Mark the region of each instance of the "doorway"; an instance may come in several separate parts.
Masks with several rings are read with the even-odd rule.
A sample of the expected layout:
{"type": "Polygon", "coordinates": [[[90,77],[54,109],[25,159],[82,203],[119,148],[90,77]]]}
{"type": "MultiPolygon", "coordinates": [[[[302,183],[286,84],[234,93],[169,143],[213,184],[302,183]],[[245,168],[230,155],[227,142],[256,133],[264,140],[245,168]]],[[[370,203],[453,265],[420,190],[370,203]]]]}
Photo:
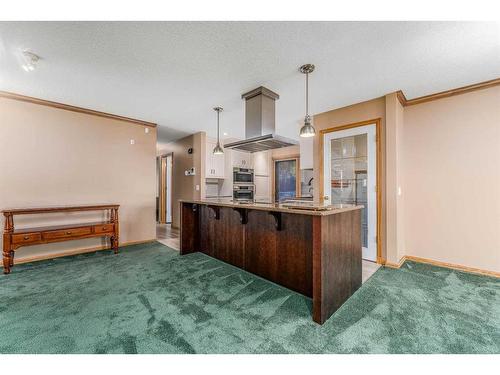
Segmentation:
{"type": "Polygon", "coordinates": [[[158,188],[157,219],[158,223],[163,224],[170,224],[172,220],[172,178],[173,156],[170,152],[170,154],[163,155],[158,158],[158,188]]]}
{"type": "Polygon", "coordinates": [[[286,159],[278,159],[274,160],[274,202],[280,202],[300,196],[300,183],[299,160],[298,158],[290,158],[286,159]]]}
{"type": "Polygon", "coordinates": [[[361,229],[362,259],[377,262],[380,257],[378,242],[378,230],[379,226],[378,213],[380,208],[377,194],[378,152],[378,123],[373,123],[336,130],[335,128],[328,131],[323,131],[323,184],[324,200],[333,204],[344,204],[363,205],[361,229]]]}

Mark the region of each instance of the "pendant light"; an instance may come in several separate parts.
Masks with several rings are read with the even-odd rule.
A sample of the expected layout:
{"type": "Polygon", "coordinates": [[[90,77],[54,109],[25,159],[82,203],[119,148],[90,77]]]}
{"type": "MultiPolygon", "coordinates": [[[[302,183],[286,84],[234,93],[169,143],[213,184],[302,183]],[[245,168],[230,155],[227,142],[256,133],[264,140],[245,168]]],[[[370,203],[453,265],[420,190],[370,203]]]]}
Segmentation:
{"type": "Polygon", "coordinates": [[[306,100],[305,104],[306,114],[304,120],[304,124],[300,130],[300,137],[313,137],[316,133],[315,129],[311,123],[311,118],[308,112],[309,108],[308,107],[309,102],[308,97],[308,75],[314,71],[315,67],[313,64],[305,64],[300,67],[299,70],[302,73],[306,75],[306,100]]]}
{"type": "Polygon", "coordinates": [[[216,108],[212,108],[217,112],[217,143],[213,150],[213,154],[216,155],[220,155],[224,153],[223,149],[220,145],[220,136],[219,138],[220,131],[220,127],[219,122],[220,112],[224,110],[223,109],[222,107],[214,107],[216,108]]]}

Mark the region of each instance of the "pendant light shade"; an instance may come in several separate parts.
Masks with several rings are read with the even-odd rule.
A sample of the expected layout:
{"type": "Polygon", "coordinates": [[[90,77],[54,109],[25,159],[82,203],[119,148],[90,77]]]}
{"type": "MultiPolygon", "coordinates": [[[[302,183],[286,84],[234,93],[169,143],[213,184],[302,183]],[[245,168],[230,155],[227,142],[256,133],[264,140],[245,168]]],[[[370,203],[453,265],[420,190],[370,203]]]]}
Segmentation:
{"type": "Polygon", "coordinates": [[[217,113],[217,143],[213,150],[213,154],[218,155],[224,154],[224,151],[220,144],[220,126],[219,122],[220,112],[224,110],[223,109],[222,107],[215,107],[214,109],[217,113]]]}
{"type": "Polygon", "coordinates": [[[301,127],[299,135],[302,137],[311,137],[315,136],[316,132],[308,112],[308,105],[309,101],[308,96],[308,75],[314,71],[315,67],[313,64],[305,64],[300,67],[299,70],[302,73],[306,75],[306,95],[305,106],[306,114],[304,118],[304,125],[301,127]]]}
{"type": "Polygon", "coordinates": [[[303,137],[312,137],[316,135],[315,129],[311,123],[311,119],[309,115],[306,115],[305,119],[304,120],[304,125],[301,127],[300,132],[300,136],[303,137]]]}
{"type": "Polygon", "coordinates": [[[220,145],[221,144],[217,143],[213,150],[213,154],[217,155],[224,154],[224,150],[223,149],[220,145]]]}

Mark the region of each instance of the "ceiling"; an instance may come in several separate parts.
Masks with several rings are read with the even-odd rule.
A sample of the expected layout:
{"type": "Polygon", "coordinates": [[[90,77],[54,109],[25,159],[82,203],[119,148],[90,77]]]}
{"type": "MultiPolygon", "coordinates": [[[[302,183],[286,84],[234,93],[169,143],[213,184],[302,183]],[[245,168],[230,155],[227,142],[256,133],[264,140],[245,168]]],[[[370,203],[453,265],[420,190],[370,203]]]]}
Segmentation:
{"type": "Polygon", "coordinates": [[[244,104],[240,94],[262,85],[280,94],[276,110],[277,130],[280,135],[297,138],[299,123],[304,114],[304,76],[297,71],[303,63],[314,63],[317,69],[310,77],[310,113],[318,113],[381,96],[402,89],[408,99],[500,77],[500,24],[489,22],[156,22],[0,22],[0,89],[26,95],[154,122],[159,124],[159,142],[164,143],[203,129],[211,136],[215,135],[216,117],[212,107],[222,105],[221,130],[231,138],[244,138],[244,104]],[[42,57],[34,72],[24,72],[19,61],[22,49],[29,49],[42,57]]]}

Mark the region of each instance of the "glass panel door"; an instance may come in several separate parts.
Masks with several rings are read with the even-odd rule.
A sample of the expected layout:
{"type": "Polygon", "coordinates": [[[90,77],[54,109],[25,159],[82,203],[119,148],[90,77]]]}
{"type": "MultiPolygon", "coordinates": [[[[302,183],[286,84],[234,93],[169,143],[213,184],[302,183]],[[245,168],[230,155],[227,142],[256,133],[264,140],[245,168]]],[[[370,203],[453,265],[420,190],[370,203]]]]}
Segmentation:
{"type": "Polygon", "coordinates": [[[335,204],[348,204],[364,206],[361,217],[361,239],[363,250],[363,258],[369,260],[376,261],[377,255],[376,221],[377,217],[376,212],[377,208],[376,197],[376,128],[374,124],[360,127],[328,133],[324,135],[324,185],[325,200],[335,204]]]}
{"type": "Polygon", "coordinates": [[[275,201],[279,202],[283,201],[287,199],[296,197],[297,193],[297,178],[296,174],[297,160],[295,159],[291,159],[289,160],[281,160],[275,161],[275,201]]]}

